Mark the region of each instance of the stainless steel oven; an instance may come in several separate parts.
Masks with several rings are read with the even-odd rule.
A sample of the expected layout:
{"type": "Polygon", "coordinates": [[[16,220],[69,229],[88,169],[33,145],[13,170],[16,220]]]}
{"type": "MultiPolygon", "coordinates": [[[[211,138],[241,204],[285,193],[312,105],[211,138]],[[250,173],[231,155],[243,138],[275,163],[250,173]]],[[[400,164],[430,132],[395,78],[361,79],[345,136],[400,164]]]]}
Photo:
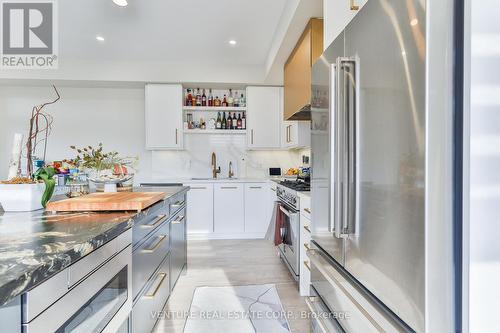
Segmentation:
{"type": "Polygon", "coordinates": [[[300,212],[281,201],[279,207],[278,214],[283,223],[280,229],[280,232],[282,243],[278,246],[282,257],[295,279],[298,280],[299,276],[299,271],[300,233],[300,212]]]}
{"type": "Polygon", "coordinates": [[[129,230],[125,235],[119,237],[100,248],[27,293],[23,297],[23,333],[51,332],[62,333],[70,332],[75,333],[82,332],[129,332],[128,319],[132,308],[131,271],[132,262],[131,243],[131,234],[129,230]]]}

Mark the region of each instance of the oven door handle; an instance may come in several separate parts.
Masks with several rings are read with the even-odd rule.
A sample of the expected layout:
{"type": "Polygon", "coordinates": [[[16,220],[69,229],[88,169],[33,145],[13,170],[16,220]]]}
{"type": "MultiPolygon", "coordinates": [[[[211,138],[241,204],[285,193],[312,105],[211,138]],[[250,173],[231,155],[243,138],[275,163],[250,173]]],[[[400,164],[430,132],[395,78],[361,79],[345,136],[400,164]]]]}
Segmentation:
{"type": "Polygon", "coordinates": [[[293,217],[290,215],[295,214],[297,213],[292,213],[286,209],[282,207],[284,206],[280,205],[279,207],[282,212],[287,216],[290,218],[291,218],[293,217]]]}

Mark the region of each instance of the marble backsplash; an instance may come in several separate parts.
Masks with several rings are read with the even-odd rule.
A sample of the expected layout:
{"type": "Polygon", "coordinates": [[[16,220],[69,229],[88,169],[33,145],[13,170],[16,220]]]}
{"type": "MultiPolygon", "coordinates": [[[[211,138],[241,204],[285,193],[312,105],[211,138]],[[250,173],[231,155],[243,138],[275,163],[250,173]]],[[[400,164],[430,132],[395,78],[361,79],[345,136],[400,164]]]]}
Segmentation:
{"type": "Polygon", "coordinates": [[[234,172],[236,177],[243,178],[263,178],[268,177],[268,167],[280,167],[285,170],[291,167],[297,167],[302,165],[302,155],[309,155],[309,149],[295,150],[251,151],[246,150],[246,135],[238,135],[216,134],[212,135],[200,134],[196,135],[192,134],[184,136],[184,151],[153,151],[152,156],[152,179],[173,178],[211,177],[211,156],[214,151],[217,157],[217,165],[221,167],[221,177],[227,177],[229,169],[229,162],[232,162],[234,172]]]}

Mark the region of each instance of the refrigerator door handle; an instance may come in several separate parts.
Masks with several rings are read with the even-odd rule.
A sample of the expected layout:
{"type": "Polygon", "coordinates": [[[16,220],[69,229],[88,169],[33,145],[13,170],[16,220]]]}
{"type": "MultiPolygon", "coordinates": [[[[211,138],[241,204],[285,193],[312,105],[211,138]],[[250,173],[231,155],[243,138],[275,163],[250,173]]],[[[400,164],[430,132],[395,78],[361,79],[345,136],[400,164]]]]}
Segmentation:
{"type": "Polygon", "coordinates": [[[348,152],[347,163],[348,167],[347,190],[348,199],[347,212],[343,232],[347,235],[355,233],[356,210],[357,202],[357,198],[356,187],[357,183],[356,174],[357,169],[356,165],[357,143],[357,99],[356,60],[351,58],[351,59],[345,61],[344,65],[346,70],[346,115],[348,119],[347,123],[348,129],[348,152]]]}
{"type": "Polygon", "coordinates": [[[336,140],[335,145],[336,149],[335,160],[335,203],[334,207],[335,213],[335,236],[338,238],[345,238],[354,233],[356,214],[356,153],[357,149],[356,144],[356,85],[355,74],[356,63],[354,59],[338,57],[336,65],[337,70],[336,91],[336,114],[335,116],[336,124],[334,128],[337,133],[335,136],[336,140]]]}
{"type": "Polygon", "coordinates": [[[347,196],[347,173],[346,156],[348,153],[346,135],[347,137],[345,102],[345,78],[346,73],[344,67],[345,58],[338,57],[336,61],[335,90],[335,97],[332,103],[335,122],[333,128],[335,132],[335,148],[333,172],[335,174],[334,189],[335,204],[334,207],[334,235],[338,238],[344,238],[344,228],[348,203],[347,196]]]}
{"type": "Polygon", "coordinates": [[[330,103],[329,107],[330,111],[330,155],[332,159],[330,162],[330,205],[333,209],[330,210],[329,223],[329,231],[337,237],[336,230],[337,222],[339,218],[339,205],[338,180],[337,166],[338,162],[339,150],[340,146],[338,140],[338,114],[337,109],[338,105],[337,103],[338,99],[337,78],[337,64],[330,64],[330,103]]]}

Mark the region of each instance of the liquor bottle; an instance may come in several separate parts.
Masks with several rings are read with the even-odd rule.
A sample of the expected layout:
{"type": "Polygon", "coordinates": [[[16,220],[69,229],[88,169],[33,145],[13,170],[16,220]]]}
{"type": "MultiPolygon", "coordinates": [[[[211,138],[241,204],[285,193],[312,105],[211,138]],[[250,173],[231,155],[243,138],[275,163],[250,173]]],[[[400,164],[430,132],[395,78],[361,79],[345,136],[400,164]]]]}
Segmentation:
{"type": "Polygon", "coordinates": [[[232,126],[232,118],[230,112],[228,112],[228,116],[227,121],[226,129],[233,129],[232,126]]]}
{"type": "Polygon", "coordinates": [[[221,129],[225,129],[224,130],[226,129],[227,122],[225,114],[225,112],[223,112],[223,116],[221,124],[221,129]]]}
{"type": "Polygon", "coordinates": [[[200,90],[201,89],[197,88],[196,97],[196,106],[201,106],[202,104],[202,98],[200,94],[200,90]]]}
{"type": "Polygon", "coordinates": [[[235,107],[239,107],[239,99],[237,91],[236,90],[234,95],[233,106],[235,107]]]}
{"type": "Polygon", "coordinates": [[[207,99],[205,91],[205,89],[203,89],[203,93],[201,99],[201,106],[207,106],[207,99]]]}
{"type": "Polygon", "coordinates": [[[218,96],[217,95],[214,101],[214,106],[216,107],[220,107],[221,103],[221,102],[218,96]]]}
{"type": "Polygon", "coordinates": [[[213,100],[212,89],[209,89],[208,104],[208,106],[213,107],[211,106],[215,106],[213,104],[213,100]]]}
{"type": "Polygon", "coordinates": [[[243,113],[242,120],[242,129],[246,129],[246,118],[245,113],[243,113]]]}
{"type": "Polygon", "coordinates": [[[233,105],[234,100],[233,98],[232,89],[229,89],[229,95],[227,100],[228,106],[232,107],[233,105]]]}
{"type": "Polygon", "coordinates": [[[226,96],[225,93],[222,101],[222,105],[223,107],[227,107],[228,105],[226,96]]]}
{"type": "Polygon", "coordinates": [[[241,130],[242,128],[242,121],[241,114],[242,113],[238,114],[237,125],[237,129],[241,130]]]}
{"type": "Polygon", "coordinates": [[[192,106],[192,94],[191,89],[187,89],[187,94],[185,104],[187,106],[192,106]]]}
{"type": "Polygon", "coordinates": [[[233,111],[232,124],[232,129],[238,129],[237,122],[236,114],[233,111]]]}
{"type": "Polygon", "coordinates": [[[239,101],[239,105],[240,107],[244,107],[246,106],[246,102],[245,98],[243,94],[242,93],[239,101]]]}
{"type": "Polygon", "coordinates": [[[216,129],[221,129],[222,127],[221,120],[221,116],[219,111],[218,113],[216,123],[216,129]]]}
{"type": "Polygon", "coordinates": [[[196,106],[196,95],[194,91],[194,90],[193,88],[192,93],[191,106],[196,106]]]}

